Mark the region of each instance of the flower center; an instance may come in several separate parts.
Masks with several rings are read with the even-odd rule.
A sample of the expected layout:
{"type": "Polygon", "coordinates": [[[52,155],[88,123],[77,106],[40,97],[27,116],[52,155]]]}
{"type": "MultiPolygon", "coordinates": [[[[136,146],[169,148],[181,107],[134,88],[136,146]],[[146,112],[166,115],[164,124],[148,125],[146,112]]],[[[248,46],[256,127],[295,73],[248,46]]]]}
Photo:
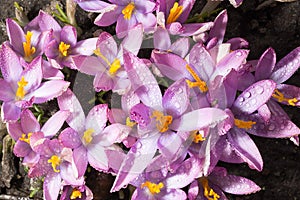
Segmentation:
{"type": "Polygon", "coordinates": [[[63,42],[60,42],[59,46],[59,50],[60,54],[64,57],[68,56],[68,51],[70,47],[70,44],[67,44],[63,42]]]}
{"type": "Polygon", "coordinates": [[[141,186],[141,188],[147,187],[151,193],[152,194],[156,194],[160,193],[160,188],[161,190],[164,186],[165,185],[161,182],[160,182],[157,184],[153,183],[149,181],[144,182],[141,186]]]}
{"type": "Polygon", "coordinates": [[[89,144],[93,139],[92,134],[94,133],[94,129],[87,129],[84,133],[83,137],[82,137],[85,143],[85,144],[89,144]]]}
{"type": "Polygon", "coordinates": [[[19,100],[23,99],[26,93],[26,90],[24,89],[25,87],[28,83],[25,79],[24,76],[22,76],[20,81],[17,83],[18,87],[16,93],[16,99],[19,100]]]}
{"type": "Polygon", "coordinates": [[[253,127],[251,126],[257,123],[253,121],[245,121],[238,119],[234,119],[234,123],[236,127],[237,126],[238,128],[249,129],[253,127]]]}
{"type": "Polygon", "coordinates": [[[205,177],[201,177],[199,180],[204,190],[203,194],[204,194],[205,197],[209,200],[217,200],[221,197],[208,185],[208,179],[205,177]]]}
{"type": "Polygon", "coordinates": [[[197,82],[193,82],[189,80],[186,80],[187,83],[190,88],[197,87],[199,88],[201,92],[207,92],[208,90],[208,88],[205,82],[200,79],[200,78],[194,70],[188,65],[186,65],[186,68],[188,71],[196,81],[197,82]]]}
{"type": "Polygon", "coordinates": [[[33,133],[28,133],[27,135],[23,133],[21,138],[19,138],[19,140],[27,143],[30,144],[30,138],[32,134],[33,133]]]}
{"type": "Polygon", "coordinates": [[[33,34],[32,32],[28,31],[27,32],[25,36],[25,40],[27,41],[23,42],[23,47],[25,56],[25,60],[28,62],[31,62],[32,60],[32,56],[35,52],[36,51],[35,47],[32,47],[31,44],[31,38],[33,34]]]}
{"type": "Polygon", "coordinates": [[[129,3],[122,11],[123,16],[124,14],[124,19],[129,20],[131,19],[132,13],[135,8],[135,6],[133,2],[129,3]]]}
{"type": "Polygon", "coordinates": [[[175,2],[173,6],[170,10],[170,13],[167,19],[167,24],[173,23],[174,22],[179,18],[183,11],[183,6],[179,6],[178,3],[179,2],[175,2]]]}
{"type": "Polygon", "coordinates": [[[172,122],[172,116],[168,115],[165,115],[161,112],[156,110],[154,111],[153,112],[151,117],[157,118],[156,119],[156,126],[158,130],[162,133],[167,131],[169,128],[169,126],[172,122]]]}
{"type": "Polygon", "coordinates": [[[198,143],[204,141],[205,139],[205,137],[203,137],[204,131],[202,130],[198,131],[196,130],[191,132],[193,135],[193,141],[194,143],[198,143]]]}
{"type": "Polygon", "coordinates": [[[126,120],[126,124],[127,126],[132,127],[137,124],[137,122],[131,121],[129,117],[127,117],[126,120]]]}
{"type": "Polygon", "coordinates": [[[272,97],[279,101],[279,102],[283,102],[283,101],[287,102],[287,104],[292,106],[296,106],[295,102],[296,104],[299,100],[296,98],[288,98],[284,97],[284,94],[282,93],[277,89],[275,89],[274,94],[273,92],[272,97]]]}
{"type": "Polygon", "coordinates": [[[70,199],[72,199],[81,198],[82,196],[81,192],[77,189],[75,188],[74,188],[71,194],[70,199]]]}
{"type": "Polygon", "coordinates": [[[48,161],[49,164],[50,162],[54,172],[59,172],[61,171],[57,169],[57,166],[59,166],[61,161],[60,157],[56,155],[55,155],[51,156],[51,157],[48,161]]]}
{"type": "Polygon", "coordinates": [[[94,54],[95,54],[99,57],[103,59],[107,64],[109,66],[109,70],[108,70],[110,75],[114,76],[118,71],[121,67],[121,65],[120,60],[116,58],[111,64],[108,59],[102,54],[99,48],[98,47],[95,51],[94,49],[94,54]]]}

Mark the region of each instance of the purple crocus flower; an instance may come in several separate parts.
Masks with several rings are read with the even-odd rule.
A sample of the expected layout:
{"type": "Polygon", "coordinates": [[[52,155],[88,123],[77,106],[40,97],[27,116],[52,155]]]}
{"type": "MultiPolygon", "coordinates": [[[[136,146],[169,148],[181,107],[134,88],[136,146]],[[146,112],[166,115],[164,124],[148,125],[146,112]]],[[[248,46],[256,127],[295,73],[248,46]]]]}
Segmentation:
{"type": "Polygon", "coordinates": [[[70,110],[71,114],[69,118],[66,120],[70,127],[63,130],[59,136],[59,139],[66,147],[74,149],[73,155],[74,161],[78,169],[79,176],[84,175],[88,163],[97,170],[108,172],[111,168],[113,171],[118,169],[123,159],[123,152],[114,143],[122,142],[122,140],[126,138],[129,133],[130,129],[125,125],[115,123],[106,127],[108,110],[108,106],[105,104],[101,104],[94,107],[85,118],[82,108],[78,100],[71,90],[68,90],[58,98],[58,102],[60,109],[65,110],[65,109],[70,110]]]}
{"type": "MultiPolygon", "coordinates": [[[[84,181],[82,181],[82,183],[76,185],[64,184],[63,182],[63,187],[62,192],[60,198],[60,200],[71,200],[75,199],[86,200],[92,200],[93,198],[93,194],[91,190],[85,185],[84,181]]],[[[83,178],[82,180],[84,180],[83,178]]]]}
{"type": "Polygon", "coordinates": [[[183,200],[187,198],[186,193],[180,189],[185,187],[189,184],[197,177],[200,172],[199,164],[197,159],[193,158],[189,158],[181,163],[176,163],[176,169],[172,172],[168,172],[167,168],[163,168],[159,170],[151,170],[153,164],[155,166],[156,159],[153,163],[152,162],[149,166],[139,177],[130,183],[136,187],[136,189],[132,196],[132,200],[137,200],[141,199],[150,200],[168,199],[176,197],[176,199],[181,199],[183,200]]]}
{"type": "Polygon", "coordinates": [[[157,23],[162,27],[167,29],[172,35],[191,36],[201,34],[211,28],[213,24],[212,22],[202,23],[194,23],[184,24],[188,17],[190,12],[192,9],[195,2],[195,0],[181,0],[178,2],[174,0],[159,0],[158,3],[157,18],[157,23]]]}
{"type": "Polygon", "coordinates": [[[44,199],[55,200],[57,199],[62,185],[62,180],[67,183],[77,185],[82,183],[82,177],[78,177],[78,173],[74,163],[73,157],[73,153],[71,149],[65,147],[56,139],[51,140],[47,138],[44,138],[43,133],[32,135],[30,139],[34,141],[34,151],[40,154],[40,158],[38,162],[29,169],[28,175],[30,178],[34,177],[38,177],[45,176],[43,187],[43,195],[44,199]]]}
{"type": "Polygon", "coordinates": [[[100,12],[100,15],[96,18],[94,23],[99,26],[109,26],[116,22],[117,22],[116,27],[116,32],[118,37],[121,38],[125,37],[128,33],[129,30],[141,22],[146,32],[150,30],[155,27],[156,21],[156,16],[152,13],[156,7],[156,3],[151,0],[118,0],[120,1],[112,0],[108,1],[113,4],[103,5],[101,1],[95,0],[91,0],[85,2],[81,1],[80,5],[86,4],[82,8],[92,12],[100,12]],[[91,8],[91,5],[94,5],[94,8],[91,8]]]}
{"type": "Polygon", "coordinates": [[[53,80],[42,82],[43,73],[42,72],[42,56],[35,58],[24,70],[19,58],[16,54],[11,48],[4,44],[3,43],[0,53],[0,65],[3,78],[4,79],[0,79],[0,98],[3,102],[1,112],[1,116],[4,121],[15,121],[19,119],[21,112],[22,108],[30,107],[34,103],[43,103],[54,98],[58,96],[68,88],[69,82],[61,80],[53,80]]]}
{"type": "Polygon", "coordinates": [[[130,82],[125,71],[123,67],[123,49],[132,51],[136,56],[138,52],[142,43],[143,33],[143,29],[141,25],[137,25],[129,31],[128,36],[124,38],[121,44],[120,48],[118,48],[117,44],[113,37],[107,32],[103,32],[99,35],[95,50],[94,52],[97,57],[93,56],[79,56],[73,57],[73,61],[80,72],[95,76],[94,83],[93,82],[94,87],[97,92],[102,90],[106,91],[111,90],[118,93],[123,94],[127,92],[130,88],[130,82]]]}
{"type": "Polygon", "coordinates": [[[183,79],[176,82],[166,90],[163,97],[156,81],[151,72],[144,62],[129,52],[125,52],[124,57],[124,65],[134,90],[143,103],[138,104],[131,108],[131,114],[130,119],[138,124],[138,131],[141,136],[131,148],[124,160],[115,181],[112,191],[118,190],[140,174],[152,160],[155,155],[157,148],[170,162],[178,157],[177,153],[182,145],[184,139],[174,131],[188,131],[197,130],[209,126],[214,126],[221,121],[227,118],[227,114],[221,110],[214,108],[206,108],[192,111],[186,113],[189,103],[188,88],[183,79]],[[200,120],[205,116],[207,120],[200,120]]]}
{"type": "Polygon", "coordinates": [[[246,178],[238,176],[232,175],[227,174],[227,170],[222,167],[215,167],[213,171],[207,176],[203,176],[192,182],[189,188],[188,193],[188,197],[190,200],[203,199],[209,199],[213,200],[218,199],[226,200],[227,198],[223,192],[238,195],[242,195],[254,193],[262,189],[252,181],[246,178]]]}
{"type": "Polygon", "coordinates": [[[59,111],[49,118],[42,128],[41,128],[39,123],[32,113],[29,109],[24,109],[21,114],[20,120],[15,122],[9,123],[7,125],[8,132],[16,142],[14,146],[14,154],[18,157],[23,157],[23,164],[30,167],[34,165],[39,159],[40,155],[34,151],[33,152],[32,146],[34,146],[33,141],[32,143],[30,137],[36,133],[40,135],[42,133],[45,137],[50,138],[54,136],[62,126],[65,121],[69,115],[69,111],[59,111]]]}

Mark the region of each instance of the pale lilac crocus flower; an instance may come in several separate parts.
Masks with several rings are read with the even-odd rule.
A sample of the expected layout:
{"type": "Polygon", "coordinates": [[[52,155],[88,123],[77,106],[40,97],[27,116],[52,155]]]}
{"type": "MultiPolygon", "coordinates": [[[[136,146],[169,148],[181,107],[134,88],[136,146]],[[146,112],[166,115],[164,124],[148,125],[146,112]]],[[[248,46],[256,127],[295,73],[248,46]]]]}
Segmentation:
{"type": "Polygon", "coordinates": [[[94,54],[98,57],[92,56],[86,56],[82,55],[73,57],[73,62],[80,72],[95,76],[93,84],[96,91],[98,92],[102,90],[106,91],[111,90],[120,94],[126,93],[130,88],[130,82],[128,79],[127,74],[123,66],[123,49],[130,51],[132,51],[136,56],[138,52],[142,43],[143,35],[143,28],[140,24],[129,30],[129,34],[123,39],[121,43],[120,47],[118,47],[117,43],[114,39],[113,36],[106,32],[102,32],[99,36],[94,50],[94,54]]]}
{"type": "Polygon", "coordinates": [[[54,98],[58,96],[66,90],[70,83],[63,80],[53,80],[42,82],[43,75],[42,70],[42,56],[35,58],[24,70],[19,58],[16,54],[11,48],[4,44],[3,43],[0,53],[0,65],[3,78],[4,79],[0,79],[0,98],[3,102],[1,112],[1,116],[4,121],[15,121],[19,119],[22,109],[28,107],[32,106],[33,103],[40,104],[38,103],[43,103],[54,98]]]}
{"type": "Polygon", "coordinates": [[[86,117],[78,100],[71,90],[68,90],[58,98],[58,103],[61,110],[69,110],[71,114],[69,118],[66,120],[70,127],[63,130],[59,136],[59,139],[66,147],[74,149],[73,156],[74,161],[78,170],[79,176],[81,176],[85,173],[88,163],[97,170],[107,172],[113,172],[119,169],[120,164],[123,159],[123,151],[116,145],[113,143],[118,143],[125,139],[129,133],[130,129],[125,125],[119,124],[117,123],[106,126],[108,118],[108,106],[105,104],[98,105],[93,108],[86,117]]]}
{"type": "Polygon", "coordinates": [[[16,142],[14,146],[14,154],[18,157],[23,157],[23,164],[30,167],[37,163],[39,159],[40,155],[31,148],[35,145],[31,142],[31,136],[39,132],[43,133],[44,137],[50,138],[54,136],[59,130],[69,115],[69,111],[59,111],[49,118],[45,124],[41,128],[39,123],[33,114],[29,109],[24,109],[21,114],[20,120],[12,123],[7,123],[7,128],[8,132],[11,136],[16,142]]]}
{"type": "Polygon", "coordinates": [[[232,175],[228,174],[226,169],[222,167],[215,167],[213,171],[207,176],[202,176],[196,180],[192,182],[189,187],[188,194],[188,198],[191,200],[201,199],[216,200],[220,199],[227,200],[227,198],[224,193],[224,192],[237,195],[244,195],[254,193],[262,189],[256,184],[252,181],[246,178],[240,176],[232,175]]]}
{"type": "Polygon", "coordinates": [[[131,108],[131,114],[130,119],[138,124],[138,131],[141,136],[131,148],[124,160],[122,164],[114,184],[112,191],[118,190],[140,174],[152,160],[155,155],[157,148],[170,162],[178,157],[177,153],[184,141],[175,131],[188,131],[197,130],[204,127],[210,126],[214,126],[221,121],[227,118],[227,114],[221,110],[214,108],[205,108],[186,113],[189,103],[188,87],[182,79],[178,81],[168,88],[163,97],[155,78],[145,63],[130,52],[125,52],[124,57],[124,64],[133,88],[136,93],[143,103],[140,103],[131,108]],[[207,120],[200,120],[205,116],[207,120]]]}

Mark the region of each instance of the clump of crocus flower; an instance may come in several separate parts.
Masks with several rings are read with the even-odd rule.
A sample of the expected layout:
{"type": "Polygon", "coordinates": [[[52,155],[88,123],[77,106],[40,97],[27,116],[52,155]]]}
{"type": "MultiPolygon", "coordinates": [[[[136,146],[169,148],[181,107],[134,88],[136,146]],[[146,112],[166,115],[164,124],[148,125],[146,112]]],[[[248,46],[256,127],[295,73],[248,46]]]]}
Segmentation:
{"type": "MultiPolygon", "coordinates": [[[[100,13],[94,23],[102,28],[116,23],[115,33],[101,32],[98,37],[78,41],[76,28],[70,25],[61,26],[53,17],[43,11],[23,28],[12,19],[6,19],[9,40],[2,45],[0,51],[0,65],[2,76],[0,80],[1,119],[7,123],[8,132],[15,141],[14,152],[29,167],[28,176],[44,178],[43,193],[45,199],[93,199],[92,189],[85,186],[85,175],[89,166],[103,173],[110,173],[116,177],[110,192],[116,192],[130,184],[135,187],[131,199],[204,199],[211,200],[226,199],[225,193],[241,195],[259,191],[260,187],[247,178],[228,174],[226,169],[217,165],[219,161],[231,163],[247,163],[249,167],[258,171],[263,170],[263,160],[258,148],[248,134],[272,138],[289,138],[298,146],[300,130],[289,118],[278,103],[293,106],[300,106],[300,88],[285,83],[300,66],[300,47],[296,48],[285,57],[276,63],[275,51],[271,48],[267,49],[257,62],[248,61],[248,42],[241,38],[234,38],[224,41],[224,36],[228,19],[226,11],[222,11],[213,22],[197,23],[187,23],[195,1],[110,0],[109,3],[99,0],[77,0],[78,5],[86,11],[100,13]],[[94,76],[94,91],[100,93],[112,91],[112,103],[106,98],[104,103],[97,103],[86,115],[79,100],[62,73],[64,67],[94,76]],[[50,101],[57,101],[58,111],[43,124],[35,117],[31,107],[50,101]],[[143,46],[144,35],[153,39],[151,45],[145,47],[151,50],[151,57],[146,58],[138,56],[139,51],[143,46]],[[112,34],[117,34],[118,41],[112,34]]],[[[229,1],[237,8],[243,1],[229,1]]]]}

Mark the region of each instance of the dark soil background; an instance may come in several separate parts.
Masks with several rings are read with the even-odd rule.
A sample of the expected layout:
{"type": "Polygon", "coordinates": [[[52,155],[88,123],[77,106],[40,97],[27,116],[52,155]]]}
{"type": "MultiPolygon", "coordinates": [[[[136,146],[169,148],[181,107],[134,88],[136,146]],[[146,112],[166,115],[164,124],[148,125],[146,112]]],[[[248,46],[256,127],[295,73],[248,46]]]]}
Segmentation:
{"type": "MultiPolygon", "coordinates": [[[[242,37],[249,41],[250,45],[250,59],[258,59],[261,54],[270,46],[274,48],[277,54],[277,61],[295,48],[300,46],[300,1],[288,3],[275,2],[271,0],[267,1],[261,0],[244,0],[243,5],[235,10],[227,1],[222,2],[220,7],[228,9],[229,21],[226,34],[226,38],[237,37],[242,37]]],[[[260,150],[264,160],[264,168],[261,173],[251,170],[245,165],[235,165],[221,164],[227,167],[230,173],[247,177],[256,182],[262,189],[260,192],[246,196],[232,196],[228,195],[229,199],[254,199],[258,200],[263,199],[288,199],[295,200],[300,199],[300,149],[287,139],[269,139],[252,137],[260,150]]],[[[4,153],[0,153],[1,166],[0,167],[0,199],[21,199],[19,197],[27,197],[29,193],[29,185],[30,181],[26,178],[24,170],[20,164],[18,159],[10,156],[3,157],[4,153]]],[[[128,199],[128,190],[123,190],[117,194],[109,194],[109,190],[113,180],[110,175],[104,175],[91,170],[87,183],[94,193],[96,199],[128,199]]],[[[78,24],[82,28],[83,32],[82,38],[90,37],[100,28],[93,25],[93,20],[96,15],[87,13],[78,8],[76,16],[78,24]]],[[[28,16],[29,20],[33,19],[38,13],[40,9],[46,10],[50,8],[50,1],[46,0],[18,0],[17,2],[23,7],[28,16]]],[[[13,0],[1,1],[0,8],[1,12],[0,19],[0,43],[7,40],[5,24],[5,19],[9,17],[15,17],[14,13],[13,0]]],[[[289,107],[285,107],[293,122],[300,126],[299,108],[289,107]]],[[[1,124],[0,129],[0,148],[5,147],[6,143],[12,142],[4,137],[6,127],[1,124]]],[[[300,75],[297,71],[289,82],[300,87],[300,75]]],[[[196,12],[203,7],[205,0],[197,1],[195,11],[196,12]]],[[[11,149],[2,148],[7,155],[11,155],[11,149]]]]}

